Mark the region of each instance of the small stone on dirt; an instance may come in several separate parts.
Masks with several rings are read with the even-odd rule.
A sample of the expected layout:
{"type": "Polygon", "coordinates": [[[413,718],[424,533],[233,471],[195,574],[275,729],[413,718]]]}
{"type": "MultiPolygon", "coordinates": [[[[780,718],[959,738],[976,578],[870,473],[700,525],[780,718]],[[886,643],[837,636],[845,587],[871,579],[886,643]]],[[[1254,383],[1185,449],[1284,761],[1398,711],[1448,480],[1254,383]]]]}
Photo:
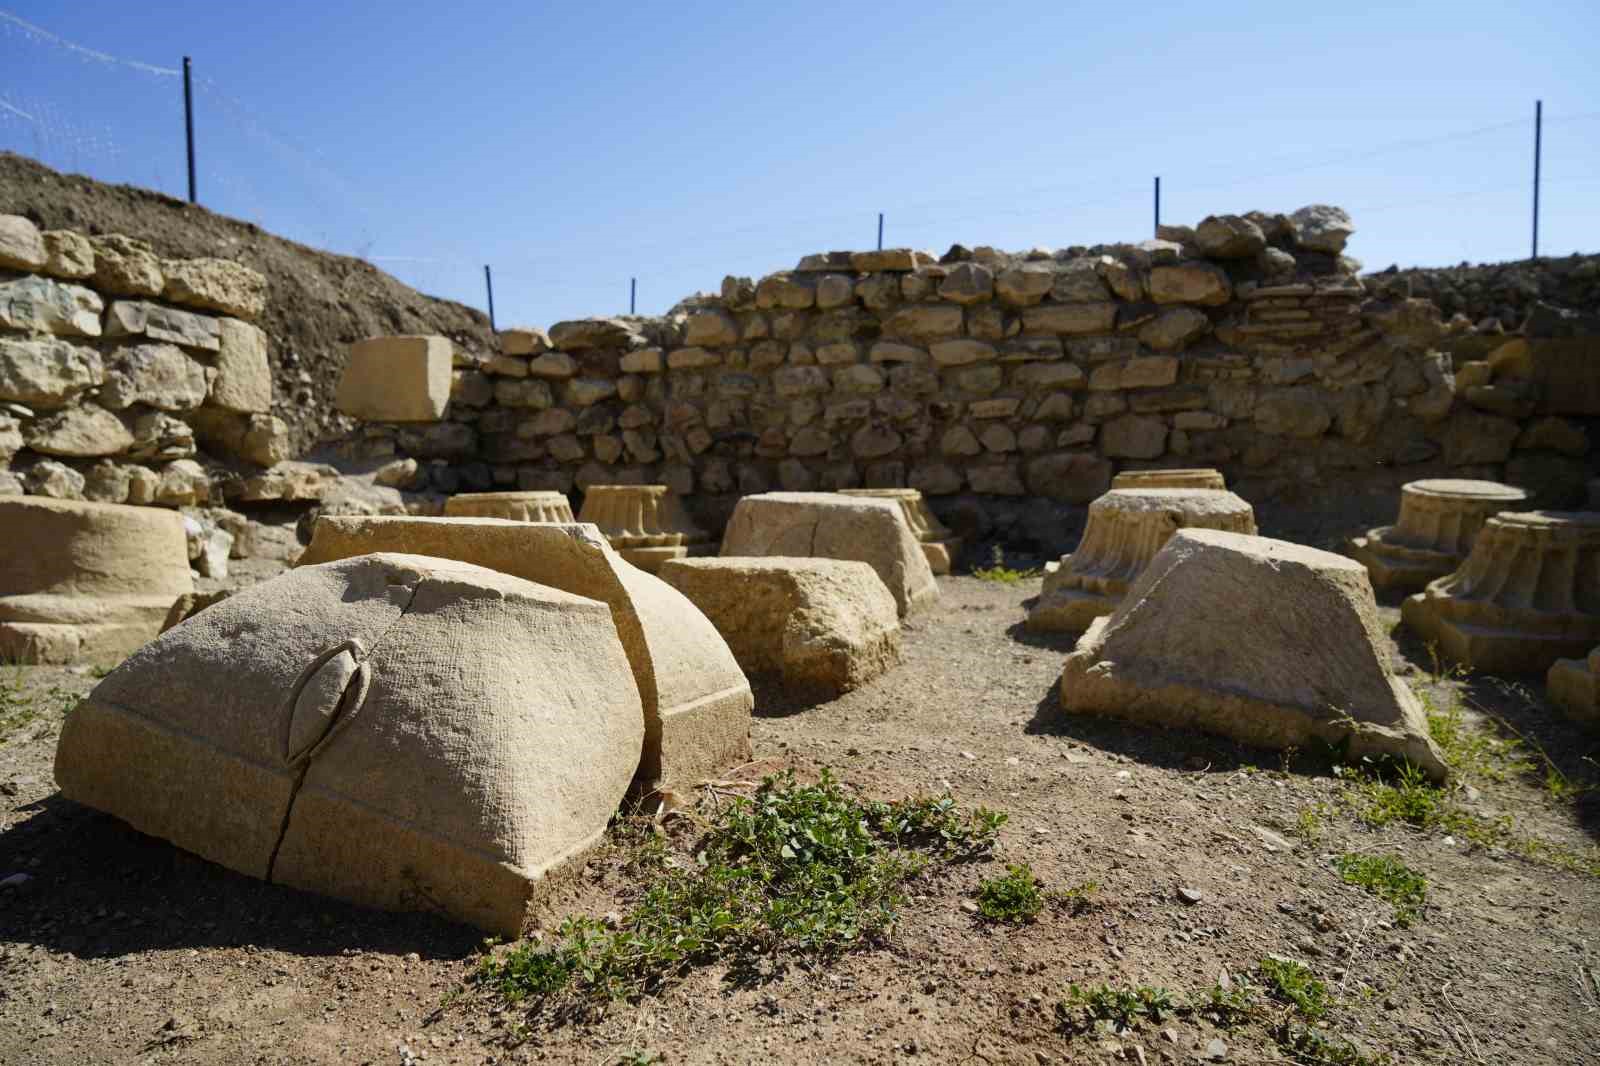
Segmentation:
{"type": "Polygon", "coordinates": [[[1228,1053],[1227,1043],[1219,1039],[1212,1039],[1207,1043],[1205,1058],[1210,1061],[1225,1061],[1228,1053]]]}
{"type": "Polygon", "coordinates": [[[1188,905],[1194,905],[1200,903],[1204,897],[1200,890],[1189,887],[1179,887],[1176,894],[1180,901],[1188,905]]]}

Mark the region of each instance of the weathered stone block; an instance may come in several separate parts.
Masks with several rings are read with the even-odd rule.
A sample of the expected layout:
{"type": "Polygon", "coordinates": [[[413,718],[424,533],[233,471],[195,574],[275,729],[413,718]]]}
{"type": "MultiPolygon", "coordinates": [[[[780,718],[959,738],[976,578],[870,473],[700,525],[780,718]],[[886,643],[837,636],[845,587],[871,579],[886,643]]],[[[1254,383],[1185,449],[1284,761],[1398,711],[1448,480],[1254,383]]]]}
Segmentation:
{"type": "Polygon", "coordinates": [[[161,268],[164,279],[163,298],[172,302],[209,309],[242,319],[252,320],[260,316],[265,308],[267,293],[267,280],[260,272],[231,261],[214,258],[162,261],[161,268]]]}
{"type": "Polygon", "coordinates": [[[27,272],[42,270],[47,263],[47,254],[44,242],[38,228],[28,219],[19,215],[0,214],[0,269],[17,270],[27,272]]]}
{"type": "Polygon", "coordinates": [[[443,417],[450,395],[452,364],[451,343],[442,336],[397,336],[370,338],[353,344],[337,391],[336,404],[340,411],[365,422],[432,422],[443,417]]]}
{"type": "Polygon", "coordinates": [[[27,276],[0,281],[0,328],[73,337],[99,337],[102,332],[100,316],[104,306],[101,296],[89,289],[40,277],[27,276]]]}

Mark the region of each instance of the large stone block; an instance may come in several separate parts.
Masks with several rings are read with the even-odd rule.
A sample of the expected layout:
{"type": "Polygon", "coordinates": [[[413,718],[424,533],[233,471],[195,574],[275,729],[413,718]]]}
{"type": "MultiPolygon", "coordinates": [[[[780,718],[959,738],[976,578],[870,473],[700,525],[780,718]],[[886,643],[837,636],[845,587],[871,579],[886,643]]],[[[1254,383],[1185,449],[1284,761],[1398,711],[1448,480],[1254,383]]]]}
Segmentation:
{"type": "Polygon", "coordinates": [[[0,269],[16,270],[29,272],[41,270],[47,263],[47,252],[40,232],[30,219],[16,215],[0,214],[0,269]]]}
{"type": "Polygon", "coordinates": [[[862,562],[813,558],[766,558],[678,559],[664,562],[659,575],[692,602],[717,628],[746,674],[776,678],[788,689],[831,697],[858,687],[898,663],[900,634],[896,603],[870,566],[862,562]]]}
{"type": "Polygon", "coordinates": [[[56,408],[71,402],[80,392],[104,383],[105,373],[100,354],[95,349],[52,338],[24,340],[0,337],[0,400],[13,401],[35,408],[56,408]]]}
{"type": "Polygon", "coordinates": [[[148,243],[120,234],[90,237],[94,253],[95,269],[93,283],[97,289],[115,295],[156,297],[161,295],[165,284],[159,261],[148,243]]]}
{"type": "Polygon", "coordinates": [[[162,262],[164,281],[163,297],[172,302],[209,309],[242,319],[254,320],[265,310],[267,291],[267,280],[261,273],[232,261],[214,258],[181,259],[162,262]]]}
{"type": "Polygon", "coordinates": [[[219,347],[216,362],[217,374],[211,388],[209,403],[227,410],[240,413],[266,413],[270,411],[272,398],[272,375],[265,332],[249,323],[226,317],[220,321],[219,347]]]}
{"type": "Polygon", "coordinates": [[[569,524],[575,521],[568,498],[561,492],[541,490],[527,490],[483,493],[463,493],[450,496],[445,500],[444,513],[450,517],[475,517],[496,518],[514,521],[569,524]]]}
{"type": "Polygon", "coordinates": [[[217,318],[146,301],[118,300],[111,304],[105,319],[105,335],[109,337],[142,337],[210,352],[216,352],[220,346],[220,323],[217,318]]]}
{"type": "Polygon", "coordinates": [[[644,730],[642,709],[610,611],[602,603],[460,562],[400,555],[372,555],[291,571],[208,607],[161,635],[105,678],[66,719],[54,768],[64,795],[243,874],[388,910],[432,910],[502,935],[516,936],[537,881],[599,840],[629,785],[644,730]]]}
{"type": "Polygon", "coordinates": [[[184,523],[177,513],[154,508],[50,499],[36,496],[0,498],[0,523],[5,546],[0,552],[0,660],[33,662],[116,661],[156,635],[175,598],[192,590],[184,523]]]}
{"type": "Polygon", "coordinates": [[[142,404],[166,411],[183,411],[195,409],[205,402],[209,388],[208,368],[173,344],[153,343],[135,345],[118,349],[108,360],[105,384],[100,393],[100,402],[113,409],[123,409],[135,404],[142,404]]]}
{"type": "Polygon", "coordinates": [[[1402,605],[1402,619],[1446,658],[1488,673],[1543,673],[1559,658],[1580,657],[1600,641],[1600,512],[1531,512],[1498,514],[1484,521],[1463,564],[1453,573],[1430,583],[1424,591],[1407,598],[1402,605]]]}
{"type": "Polygon", "coordinates": [[[684,558],[691,554],[707,554],[714,550],[711,536],[695,524],[683,507],[677,495],[665,485],[613,485],[591,484],[586,489],[578,521],[593,524],[624,560],[649,573],[656,573],[666,560],[684,558]]]}
{"type": "Polygon", "coordinates": [[[1407,483],[1402,487],[1399,518],[1395,525],[1373,528],[1364,536],[1352,538],[1346,550],[1366,567],[1375,589],[1404,589],[1412,592],[1456,570],[1465,560],[1483,523],[1495,513],[1520,509],[1528,505],[1528,494],[1522,489],[1494,482],[1457,479],[1431,479],[1407,483]]]}
{"type": "Polygon", "coordinates": [[[953,560],[960,554],[961,540],[950,529],[942,524],[926,503],[921,492],[916,488],[851,488],[840,490],[843,495],[890,500],[898,505],[908,525],[920,544],[931,569],[935,575],[950,574],[953,560]]]}
{"type": "Polygon", "coordinates": [[[33,276],[0,281],[0,328],[73,337],[99,337],[102,332],[100,315],[104,308],[103,299],[91,289],[33,276]]]}
{"type": "Polygon", "coordinates": [[[35,420],[24,428],[23,435],[28,447],[42,454],[68,458],[91,458],[120,455],[133,448],[135,437],[120,418],[97,405],[86,403],[79,406],[66,408],[35,420]]]}
{"type": "Polygon", "coordinates": [[[1203,528],[1250,534],[1257,532],[1253,510],[1248,502],[1228,491],[1186,488],[1166,489],[1114,489],[1091,503],[1082,539],[1074,552],[1061,558],[1056,569],[1045,577],[1040,596],[1026,618],[1029,630],[1077,632],[1086,629],[1095,618],[1114,612],[1148,564],[1180,528],[1203,528]]]}
{"type": "Polygon", "coordinates": [[[724,557],[817,557],[862,561],[871,565],[895,599],[901,617],[938,599],[939,591],[934,575],[897,502],[851,497],[829,492],[776,492],[744,496],[736,505],[725,531],[720,554],[724,557]]]}
{"type": "Polygon", "coordinates": [[[620,559],[592,525],[531,523],[477,518],[347,517],[319,517],[301,566],[378,551],[400,551],[473,563],[608,604],[642,702],[645,726],[643,747],[637,758],[638,784],[649,789],[665,782],[688,786],[748,759],[749,713],[753,703],[749,685],[720,634],[678,591],[620,559]]]}
{"type": "Polygon", "coordinates": [[[1107,715],[1147,724],[1196,728],[1273,748],[1305,747],[1314,740],[1347,746],[1349,756],[1384,755],[1404,757],[1438,780],[1446,775],[1445,760],[1429,738],[1424,711],[1410,690],[1391,673],[1389,641],[1363,568],[1352,560],[1301,545],[1220,530],[1188,529],[1177,532],[1134,584],[1120,608],[1095,622],[1068,657],[1058,686],[1065,713],[1107,715]]]}
{"type": "Polygon", "coordinates": [[[398,336],[370,338],[353,344],[335,399],[339,410],[363,421],[386,422],[429,422],[441,420],[448,403],[452,381],[452,357],[450,340],[440,336],[398,336]]]}
{"type": "Polygon", "coordinates": [[[1600,725],[1600,647],[1596,647],[1583,659],[1558,659],[1549,669],[1546,679],[1547,696],[1550,702],[1576,720],[1593,726],[1600,725]]]}

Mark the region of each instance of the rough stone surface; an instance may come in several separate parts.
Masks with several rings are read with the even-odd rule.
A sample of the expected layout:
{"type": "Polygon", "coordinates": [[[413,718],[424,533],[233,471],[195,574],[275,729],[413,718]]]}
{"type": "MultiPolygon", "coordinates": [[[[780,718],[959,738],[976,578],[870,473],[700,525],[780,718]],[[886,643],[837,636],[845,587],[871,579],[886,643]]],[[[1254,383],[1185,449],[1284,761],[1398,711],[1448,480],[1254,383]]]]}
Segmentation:
{"type": "Polygon", "coordinates": [[[31,276],[6,280],[0,280],[0,328],[70,337],[99,337],[102,332],[101,315],[105,302],[92,289],[31,276]]]}
{"type": "Polygon", "coordinates": [[[129,450],[134,444],[134,436],[123,422],[112,413],[91,403],[68,408],[33,421],[23,432],[23,438],[29,448],[42,454],[66,458],[90,458],[119,455],[129,450]]]}
{"type": "Polygon", "coordinates": [[[94,252],[95,270],[92,281],[97,289],[115,295],[157,297],[163,292],[165,281],[160,268],[160,262],[146,242],[122,235],[113,234],[89,237],[94,252]]]}
{"type": "Polygon", "coordinates": [[[44,268],[48,257],[42,236],[31,220],[17,215],[0,214],[0,269],[27,271],[35,271],[44,268]]]}
{"type": "Polygon", "coordinates": [[[776,677],[787,690],[832,697],[860,686],[899,662],[899,627],[896,603],[872,568],[864,562],[814,558],[739,558],[674,559],[663,564],[659,576],[682,593],[716,626],[747,675],[776,677]]]}
{"type": "Polygon", "coordinates": [[[242,413],[266,413],[270,411],[272,399],[272,375],[265,332],[248,323],[225,317],[220,323],[219,346],[215,364],[217,371],[208,402],[227,410],[242,413]]]}
{"type": "Polygon", "coordinates": [[[67,718],[57,753],[55,776],[66,796],[246,875],[379,908],[432,910],[502,935],[517,936],[536,881],[597,842],[629,785],[644,731],[643,713],[609,609],[603,604],[483,568],[435,558],[372,555],[296,570],[235,594],[170,629],[110,673],[67,718]]]}
{"type": "Polygon", "coordinates": [[[354,343],[337,393],[337,405],[340,411],[362,420],[380,422],[432,422],[442,418],[450,397],[452,362],[450,341],[439,336],[399,336],[372,338],[354,343]]]}
{"type": "Polygon", "coordinates": [[[1521,510],[1529,505],[1528,493],[1517,487],[1487,481],[1459,479],[1428,479],[1403,485],[1397,524],[1370,529],[1365,536],[1352,538],[1346,551],[1366,567],[1375,590],[1401,589],[1412,592],[1456,570],[1464,562],[1483,523],[1496,512],[1521,510]]]}
{"type": "Polygon", "coordinates": [[[0,338],[0,400],[15,401],[35,408],[52,409],[72,402],[77,395],[104,382],[105,372],[100,354],[92,348],[57,339],[21,339],[0,338]]]}
{"type": "Polygon", "coordinates": [[[444,513],[450,517],[470,517],[495,518],[515,521],[570,524],[575,520],[567,497],[561,492],[545,490],[455,494],[445,500],[444,513]]]}
{"type": "Polygon", "coordinates": [[[381,517],[319,517],[300,565],[380,551],[397,551],[462,560],[603,602],[610,607],[642,702],[645,727],[643,746],[637,757],[637,784],[648,789],[664,783],[693,785],[749,758],[748,721],[753,702],[748,683],[716,628],[677,591],[620,559],[593,525],[519,522],[480,518],[381,517]]]}
{"type": "Polygon", "coordinates": [[[15,662],[114,662],[156,635],[175,597],[192,591],[184,523],[177,513],[150,508],[34,497],[0,497],[0,530],[4,531],[5,550],[0,550],[0,660],[15,662]]]}
{"type": "Polygon", "coordinates": [[[105,384],[100,393],[100,401],[107,407],[121,409],[140,404],[171,412],[192,410],[205,402],[208,394],[208,368],[172,343],[136,344],[118,349],[108,360],[105,384]]]}
{"type": "Polygon", "coordinates": [[[1310,205],[1294,212],[1289,218],[1297,245],[1303,249],[1337,255],[1342,252],[1348,239],[1354,232],[1354,227],[1348,214],[1340,208],[1324,205],[1310,205]]]}
{"type": "Polygon", "coordinates": [[[892,500],[899,506],[908,525],[920,544],[931,569],[935,575],[950,574],[954,560],[960,555],[961,539],[942,523],[927,505],[920,490],[914,488],[851,488],[840,490],[843,495],[892,500]]]}
{"type": "Polygon", "coordinates": [[[1591,726],[1600,725],[1600,646],[1581,659],[1559,659],[1551,666],[1547,674],[1546,687],[1548,699],[1572,718],[1591,726]]]}
{"type": "Polygon", "coordinates": [[[833,493],[780,492],[747,495],[738,502],[725,530],[720,554],[724,557],[815,557],[863,561],[872,566],[895,600],[900,617],[938,599],[938,587],[925,556],[896,502],[845,496],[833,493]]]}
{"type": "Polygon", "coordinates": [[[1409,688],[1390,672],[1390,644],[1363,567],[1351,560],[1302,545],[1218,530],[1180,530],[1148,566],[1115,613],[1095,622],[1068,657],[1058,689],[1066,713],[1108,715],[1143,723],[1198,728],[1261,746],[1302,749],[1314,740],[1348,744],[1349,754],[1402,755],[1437,780],[1446,776],[1445,760],[1429,738],[1424,712],[1409,688]]]}
{"type": "Polygon", "coordinates": [[[209,309],[242,319],[252,320],[260,316],[266,307],[267,279],[257,271],[232,261],[212,258],[165,260],[161,265],[164,282],[163,297],[172,302],[209,309]]]}

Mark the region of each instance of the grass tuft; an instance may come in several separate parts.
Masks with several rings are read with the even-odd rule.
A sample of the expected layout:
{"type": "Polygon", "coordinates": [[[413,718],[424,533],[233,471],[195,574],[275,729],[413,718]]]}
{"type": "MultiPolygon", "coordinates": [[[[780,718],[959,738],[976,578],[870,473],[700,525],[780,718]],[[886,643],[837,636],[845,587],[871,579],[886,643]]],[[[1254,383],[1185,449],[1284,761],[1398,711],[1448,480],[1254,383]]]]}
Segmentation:
{"type": "Polygon", "coordinates": [[[1427,880],[1418,872],[1389,856],[1365,856],[1346,852],[1335,859],[1335,864],[1343,881],[1361,887],[1393,905],[1395,922],[1403,927],[1411,925],[1420,915],[1426,900],[1427,880]]]}
{"type": "Polygon", "coordinates": [[[1011,585],[1039,576],[1042,571],[1038,568],[1016,569],[1005,566],[1003,550],[996,544],[991,553],[991,563],[989,567],[973,569],[973,575],[982,580],[1011,585]]]}
{"type": "Polygon", "coordinates": [[[1326,1012],[1330,1002],[1327,987],[1307,966],[1295,960],[1268,956],[1259,962],[1258,971],[1269,994],[1275,998],[1292,1006],[1308,1021],[1318,1021],[1326,1012]]]}
{"type": "Polygon", "coordinates": [[[1033,922],[1043,906],[1044,899],[1040,884],[1027,864],[1009,864],[1005,875],[985,880],[981,883],[977,895],[977,902],[980,916],[987,921],[1016,925],[1033,922]]]}

